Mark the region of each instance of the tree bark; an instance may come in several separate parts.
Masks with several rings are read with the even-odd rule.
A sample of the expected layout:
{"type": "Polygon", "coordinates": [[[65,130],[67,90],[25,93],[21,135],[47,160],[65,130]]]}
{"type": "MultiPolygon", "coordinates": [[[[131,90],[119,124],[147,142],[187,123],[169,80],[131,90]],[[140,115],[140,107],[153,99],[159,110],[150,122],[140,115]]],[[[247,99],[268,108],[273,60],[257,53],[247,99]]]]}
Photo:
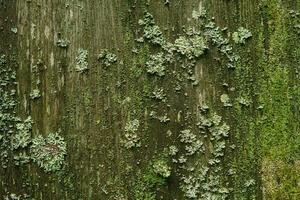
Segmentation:
{"type": "Polygon", "coordinates": [[[299,40],[300,28],[299,0],[259,0],[100,0],[0,0],[0,62],[1,66],[0,139],[1,164],[0,173],[0,196],[9,199],[16,197],[23,199],[115,199],[119,200],[188,199],[299,199],[300,193],[300,130],[300,92],[299,75],[300,45],[299,40]],[[47,152],[54,157],[62,154],[63,159],[56,170],[41,164],[50,163],[35,156],[47,152]],[[66,145],[66,154],[60,152],[64,147],[46,141],[50,133],[57,133],[66,145]],[[21,133],[20,129],[31,137],[17,147],[13,146],[21,133]],[[40,135],[46,143],[34,156],[34,145],[40,135]],[[28,116],[33,120],[27,131],[26,126],[28,116]],[[15,157],[21,153],[27,157],[15,157]]]}

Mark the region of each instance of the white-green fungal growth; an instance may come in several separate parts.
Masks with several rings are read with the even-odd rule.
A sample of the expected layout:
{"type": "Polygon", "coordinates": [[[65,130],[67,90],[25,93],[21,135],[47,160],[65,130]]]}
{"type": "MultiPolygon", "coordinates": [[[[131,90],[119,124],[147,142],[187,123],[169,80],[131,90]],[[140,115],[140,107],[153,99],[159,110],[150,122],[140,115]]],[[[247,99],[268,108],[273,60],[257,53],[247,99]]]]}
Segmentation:
{"type": "Polygon", "coordinates": [[[252,34],[248,29],[241,27],[236,31],[238,32],[234,32],[232,36],[233,41],[237,44],[245,44],[245,42],[248,38],[252,37],[252,34]]]}
{"type": "Polygon", "coordinates": [[[35,138],[32,140],[32,144],[30,149],[31,157],[34,162],[38,164],[38,166],[45,170],[47,172],[51,172],[59,170],[62,166],[67,152],[66,148],[66,144],[63,138],[57,133],[51,133],[45,138],[40,135],[35,138]]]}
{"type": "Polygon", "coordinates": [[[87,69],[88,71],[88,50],[86,50],[81,48],[79,49],[78,50],[76,60],[76,68],[75,66],[76,71],[82,73],[86,71],[87,69]]]}
{"type": "Polygon", "coordinates": [[[108,67],[114,63],[117,62],[117,56],[115,54],[111,53],[106,49],[104,50],[99,54],[98,59],[100,61],[107,67],[108,67]]]}

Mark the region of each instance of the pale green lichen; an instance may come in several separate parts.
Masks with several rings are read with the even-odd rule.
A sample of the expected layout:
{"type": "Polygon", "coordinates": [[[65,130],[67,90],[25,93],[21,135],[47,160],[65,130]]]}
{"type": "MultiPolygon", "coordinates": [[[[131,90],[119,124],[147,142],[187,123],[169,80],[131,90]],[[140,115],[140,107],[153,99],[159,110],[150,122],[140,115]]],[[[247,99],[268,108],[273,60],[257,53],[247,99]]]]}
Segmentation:
{"type": "Polygon", "coordinates": [[[191,143],[196,140],[196,135],[191,132],[191,130],[187,129],[182,131],[181,132],[180,137],[180,141],[183,143],[191,143]]]}
{"type": "Polygon", "coordinates": [[[153,16],[150,13],[146,12],[145,12],[143,20],[139,20],[139,25],[143,26],[144,30],[143,31],[143,37],[150,41],[151,43],[156,44],[163,46],[166,42],[160,29],[155,23],[153,16]]]}
{"type": "Polygon", "coordinates": [[[165,178],[168,178],[171,174],[171,169],[168,165],[168,162],[164,159],[157,159],[159,160],[155,160],[152,166],[153,167],[153,171],[157,174],[165,178]]]}
{"type": "Polygon", "coordinates": [[[76,66],[75,68],[77,72],[82,73],[88,70],[88,50],[87,50],[80,48],[77,53],[76,60],[76,66]]]}
{"type": "Polygon", "coordinates": [[[30,162],[31,158],[26,152],[20,152],[16,155],[14,155],[13,160],[15,165],[18,166],[26,164],[30,162]]]}
{"type": "Polygon", "coordinates": [[[199,19],[207,17],[206,16],[207,11],[202,7],[200,7],[198,11],[194,10],[193,10],[192,14],[192,18],[198,20],[199,19]]]}
{"type": "Polygon", "coordinates": [[[108,67],[112,65],[113,63],[117,62],[117,56],[114,54],[110,52],[106,49],[104,49],[98,56],[98,60],[102,62],[104,65],[104,66],[108,67]]]}
{"type": "Polygon", "coordinates": [[[231,107],[232,105],[228,94],[222,94],[220,97],[220,101],[222,102],[225,107],[231,107]]]}
{"type": "Polygon", "coordinates": [[[150,117],[153,119],[158,119],[161,123],[165,123],[170,122],[170,119],[166,113],[163,115],[158,115],[156,111],[151,111],[150,113],[150,117]]]}
{"type": "Polygon", "coordinates": [[[229,39],[228,39],[223,36],[222,29],[215,24],[215,22],[210,22],[205,25],[204,34],[213,44],[220,48],[223,45],[228,45],[229,41],[229,39]]]}
{"type": "Polygon", "coordinates": [[[56,44],[57,44],[58,47],[63,48],[68,48],[68,47],[70,44],[71,43],[67,40],[63,39],[59,39],[56,44]]]}
{"type": "Polygon", "coordinates": [[[171,145],[169,148],[169,154],[170,156],[174,156],[178,153],[179,149],[174,145],[171,145]]]}
{"type": "Polygon", "coordinates": [[[33,122],[32,121],[30,115],[25,121],[21,123],[17,123],[16,126],[17,133],[13,135],[11,140],[12,146],[13,149],[24,148],[28,146],[31,141],[31,131],[33,122]]]}
{"type": "Polygon", "coordinates": [[[0,55],[0,163],[3,169],[9,167],[9,160],[12,153],[11,139],[15,132],[15,127],[14,125],[18,120],[16,116],[15,108],[17,104],[16,97],[16,73],[10,65],[10,61],[13,61],[11,56],[0,55]]]}
{"type": "Polygon", "coordinates": [[[175,41],[174,46],[176,49],[176,51],[183,55],[184,55],[190,59],[203,55],[205,50],[209,48],[208,47],[204,38],[205,37],[203,37],[199,35],[194,35],[190,37],[181,36],[177,39],[175,41]]]}
{"type": "Polygon", "coordinates": [[[232,38],[235,43],[238,44],[245,44],[246,40],[251,37],[252,37],[252,33],[247,29],[243,27],[239,27],[241,28],[238,28],[237,32],[235,32],[232,34],[232,38]]]}
{"type": "Polygon", "coordinates": [[[139,132],[138,131],[140,124],[138,119],[133,119],[135,120],[128,121],[125,127],[125,133],[123,141],[122,141],[125,147],[128,149],[135,147],[140,147],[141,145],[140,139],[137,132],[139,132]]]}
{"type": "Polygon", "coordinates": [[[17,27],[12,27],[11,29],[11,33],[12,32],[16,34],[18,31],[17,27]]]}
{"type": "Polygon", "coordinates": [[[160,76],[164,76],[165,74],[166,67],[165,66],[164,54],[162,53],[157,53],[159,54],[151,55],[149,60],[146,62],[147,72],[151,74],[154,74],[160,76]]]}
{"type": "MultiPolygon", "coordinates": [[[[206,156],[209,158],[207,164],[204,163],[198,168],[191,165],[192,160],[187,157],[181,156],[179,162],[188,173],[188,175],[183,175],[181,178],[182,180],[180,184],[185,197],[188,199],[197,199],[201,200],[214,199],[226,199],[229,193],[229,189],[222,183],[222,176],[220,175],[221,167],[220,168],[221,161],[221,157],[223,157],[225,152],[226,144],[225,140],[229,135],[229,127],[226,123],[222,123],[222,117],[214,113],[210,113],[208,109],[201,109],[198,126],[200,130],[201,135],[205,138],[209,138],[209,151],[205,152],[206,156]],[[188,165],[189,163],[190,167],[184,167],[188,165]]],[[[194,143],[192,142],[197,141],[197,135],[192,133],[190,129],[182,130],[180,137],[182,142],[188,145],[194,143]]]]}
{"type": "Polygon", "coordinates": [[[151,98],[165,102],[166,100],[166,93],[165,95],[164,90],[165,89],[161,88],[156,87],[154,91],[152,93],[151,98]]]}
{"type": "Polygon", "coordinates": [[[198,137],[190,131],[192,130],[187,129],[182,131],[181,130],[179,137],[180,135],[180,142],[184,143],[185,145],[186,155],[192,155],[199,151],[203,152],[203,142],[196,138],[198,137]]]}
{"type": "Polygon", "coordinates": [[[237,99],[238,103],[242,105],[247,107],[251,105],[250,104],[253,102],[251,100],[246,97],[240,96],[242,97],[238,97],[237,99]]]}
{"type": "Polygon", "coordinates": [[[37,99],[41,97],[41,94],[39,89],[33,89],[30,94],[30,98],[34,100],[35,99],[37,99]]]}
{"type": "Polygon", "coordinates": [[[48,172],[52,172],[61,169],[67,153],[67,149],[66,144],[63,137],[62,137],[57,133],[51,133],[45,138],[40,135],[35,138],[32,140],[32,144],[30,148],[31,157],[34,162],[45,171],[48,172]]]}

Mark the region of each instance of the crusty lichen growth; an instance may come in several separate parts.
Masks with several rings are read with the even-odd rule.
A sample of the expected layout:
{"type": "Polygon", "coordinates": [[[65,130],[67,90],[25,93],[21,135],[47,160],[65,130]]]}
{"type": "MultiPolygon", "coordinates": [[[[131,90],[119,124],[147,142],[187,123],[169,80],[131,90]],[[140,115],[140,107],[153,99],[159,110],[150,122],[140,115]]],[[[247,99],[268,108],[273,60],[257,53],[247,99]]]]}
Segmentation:
{"type": "Polygon", "coordinates": [[[88,50],[87,50],[80,48],[77,53],[76,60],[76,66],[75,68],[77,72],[82,73],[88,70],[88,50]]]}
{"type": "Polygon", "coordinates": [[[31,157],[34,162],[45,171],[48,172],[53,172],[59,170],[62,166],[65,159],[66,153],[67,153],[66,144],[63,138],[57,133],[51,133],[45,138],[40,135],[35,138],[32,140],[32,144],[30,148],[31,157]]]}

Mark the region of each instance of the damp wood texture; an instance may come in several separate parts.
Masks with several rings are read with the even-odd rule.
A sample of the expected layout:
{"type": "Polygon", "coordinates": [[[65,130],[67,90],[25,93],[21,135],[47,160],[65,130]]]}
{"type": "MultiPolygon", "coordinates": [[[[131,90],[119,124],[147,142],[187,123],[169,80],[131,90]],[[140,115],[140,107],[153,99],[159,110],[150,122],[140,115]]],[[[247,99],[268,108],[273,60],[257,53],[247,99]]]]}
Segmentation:
{"type": "Polygon", "coordinates": [[[242,200],[300,200],[300,0],[70,0],[0,0],[0,199],[7,200],[242,200]]]}

